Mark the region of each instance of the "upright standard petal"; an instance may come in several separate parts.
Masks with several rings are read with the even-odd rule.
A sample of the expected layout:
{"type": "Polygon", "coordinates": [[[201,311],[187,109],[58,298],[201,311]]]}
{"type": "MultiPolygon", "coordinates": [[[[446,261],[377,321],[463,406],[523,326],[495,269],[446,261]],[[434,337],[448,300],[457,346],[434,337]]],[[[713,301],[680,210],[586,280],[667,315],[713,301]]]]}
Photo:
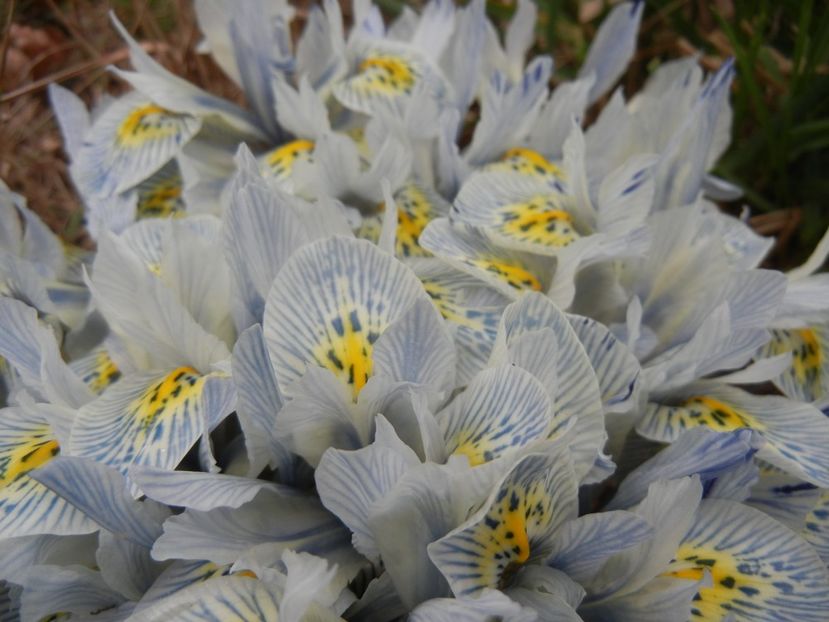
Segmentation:
{"type": "Polygon", "coordinates": [[[573,580],[586,582],[595,575],[607,559],[613,555],[653,537],[654,530],[645,519],[631,512],[619,511],[609,511],[585,515],[565,524],[554,539],[553,552],[546,561],[547,565],[562,571],[573,580]]]}
{"type": "Polygon", "coordinates": [[[605,412],[626,412],[636,405],[640,386],[639,377],[641,370],[638,360],[624,343],[616,338],[603,324],[587,317],[568,315],[568,319],[590,360],[600,387],[605,412]]]}
{"type": "Polygon", "coordinates": [[[627,595],[635,594],[663,572],[674,557],[680,542],[694,523],[696,510],[700,503],[702,488],[697,477],[686,478],[674,480],[661,480],[651,484],[645,499],[631,511],[642,517],[654,530],[653,537],[621,551],[610,557],[595,575],[583,583],[588,593],[584,606],[589,609],[595,606],[600,609],[627,595]]]}
{"type": "Polygon", "coordinates": [[[492,76],[483,95],[481,106],[481,118],[477,126],[472,140],[464,155],[465,159],[474,166],[479,166],[495,159],[526,134],[547,95],[547,86],[552,69],[552,59],[544,56],[532,59],[518,82],[514,83],[506,76],[497,70],[492,76]]]}
{"type": "Polygon", "coordinates": [[[374,345],[372,356],[375,373],[383,375],[395,381],[405,382],[424,387],[447,398],[454,388],[456,362],[455,349],[450,331],[431,301],[426,298],[420,298],[378,338],[374,345]]]}
{"type": "Polygon", "coordinates": [[[233,381],[236,387],[237,397],[236,413],[245,439],[249,462],[248,475],[257,476],[267,464],[278,470],[281,481],[290,481],[293,474],[293,458],[276,436],[276,417],[283,405],[283,398],[278,388],[269,355],[265,344],[261,326],[257,324],[240,334],[234,348],[231,361],[233,381]]]}
{"type": "Polygon", "coordinates": [[[555,361],[557,382],[553,396],[556,412],[577,417],[573,430],[572,450],[577,474],[581,478],[591,469],[607,438],[602,409],[601,390],[587,354],[565,315],[547,297],[534,293],[525,295],[506,309],[502,317],[495,349],[492,356],[494,361],[509,350],[511,343],[529,332],[547,328],[553,332],[558,344],[555,361]]]}
{"type": "Polygon", "coordinates": [[[588,55],[579,72],[579,77],[585,77],[591,74],[595,75],[595,82],[590,92],[589,102],[593,103],[606,92],[623,73],[634,52],[640,23],[644,9],[644,2],[624,2],[614,9],[604,20],[589,50],[588,55]]]}
{"type": "Polygon", "coordinates": [[[458,361],[456,383],[460,386],[466,385],[487,363],[496,335],[499,320],[507,301],[504,297],[488,288],[483,282],[436,259],[416,259],[409,263],[421,281],[425,290],[444,318],[448,320],[454,333],[458,361]]]}
{"type": "Polygon", "coordinates": [[[376,563],[379,558],[379,552],[367,520],[373,503],[385,496],[412,463],[392,449],[375,444],[355,451],[327,450],[315,471],[315,480],[322,503],[342,521],[353,533],[352,541],[357,551],[376,563]]]}

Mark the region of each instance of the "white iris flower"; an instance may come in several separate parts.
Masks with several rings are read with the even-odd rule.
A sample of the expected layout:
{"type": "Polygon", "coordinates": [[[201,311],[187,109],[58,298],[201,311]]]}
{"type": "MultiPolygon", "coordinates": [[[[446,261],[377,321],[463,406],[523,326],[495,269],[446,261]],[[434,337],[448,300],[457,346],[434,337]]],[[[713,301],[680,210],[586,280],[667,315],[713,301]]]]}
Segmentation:
{"type": "Polygon", "coordinates": [[[521,0],[502,40],[485,15],[485,1],[430,0],[419,14],[406,6],[390,25],[368,0],[355,0],[349,12],[334,0],[310,8],[298,39],[288,2],[195,0],[201,46],[245,94],[246,108],[221,99],[164,69],[114,20],[130,51],[133,70],[112,70],[135,89],[88,111],[73,93],[53,84],[50,92],[96,251],[87,253],[65,247],[16,195],[0,184],[0,611],[5,620],[148,620],[508,622],[551,621],[825,620],[829,605],[829,461],[829,280],[817,272],[829,252],[829,235],[805,264],[786,275],[759,267],[773,243],[709,202],[740,191],[709,173],[728,143],[731,61],[706,78],[693,58],[666,63],[627,101],[618,89],[587,128],[584,113],[612,89],[633,55],[644,2],[619,2],[601,26],[575,79],[550,90],[551,58],[530,58],[537,8],[521,0]]]}

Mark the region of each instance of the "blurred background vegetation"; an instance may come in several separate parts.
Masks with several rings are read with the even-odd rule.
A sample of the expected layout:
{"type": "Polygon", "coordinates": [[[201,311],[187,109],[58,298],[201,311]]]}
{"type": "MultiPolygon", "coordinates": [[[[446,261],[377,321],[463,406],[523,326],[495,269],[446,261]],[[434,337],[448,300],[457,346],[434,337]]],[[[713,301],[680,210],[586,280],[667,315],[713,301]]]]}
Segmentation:
{"type": "MultiPolygon", "coordinates": [[[[829,8],[825,0],[647,0],[637,53],[622,82],[628,95],[634,93],[660,62],[696,53],[706,70],[715,70],[727,57],[735,57],[738,71],[731,98],[735,114],[731,147],[717,166],[716,173],[744,187],[745,199],[724,208],[737,212],[745,203],[752,209],[752,225],[762,234],[779,236],[772,264],[782,268],[802,260],[829,224],[829,8]]],[[[179,74],[212,91],[237,100],[241,95],[208,58],[195,53],[194,48],[200,38],[188,0],[0,0],[0,18],[3,28],[0,55],[0,174],[14,190],[26,195],[30,203],[67,241],[84,243],[79,206],[68,179],[59,136],[45,97],[45,85],[54,80],[78,92],[89,103],[124,88],[106,73],[107,64],[125,65],[126,51],[108,23],[107,12],[111,8],[159,60],[179,74]]],[[[574,76],[602,19],[614,2],[607,0],[540,0],[535,51],[552,54],[556,62],[556,80],[574,76]]],[[[506,24],[516,7],[508,0],[487,0],[488,13],[497,23],[506,24]]],[[[380,0],[381,8],[392,18],[407,3],[397,0],[380,0]]],[[[309,1],[298,1],[299,29],[309,1]]]]}

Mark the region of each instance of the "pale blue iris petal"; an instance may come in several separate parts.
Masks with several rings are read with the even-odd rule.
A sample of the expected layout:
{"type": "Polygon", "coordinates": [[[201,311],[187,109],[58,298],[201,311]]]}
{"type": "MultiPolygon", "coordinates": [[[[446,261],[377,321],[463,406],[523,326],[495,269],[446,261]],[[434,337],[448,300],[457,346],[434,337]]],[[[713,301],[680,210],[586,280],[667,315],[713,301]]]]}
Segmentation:
{"type": "Polygon", "coordinates": [[[601,390],[605,412],[625,412],[635,405],[638,399],[640,367],[639,363],[624,343],[616,339],[610,331],[602,324],[586,317],[568,315],[568,320],[576,333],[589,358],[601,390]]]}
{"type": "Polygon", "coordinates": [[[829,420],[814,406],[777,396],[758,396],[733,387],[711,381],[697,383],[684,388],[676,397],[677,401],[666,404],[650,403],[636,428],[639,432],[650,439],[670,442],[677,438],[684,429],[702,424],[719,431],[726,431],[738,428],[751,428],[757,430],[767,443],[758,451],[758,457],[802,479],[823,487],[829,486],[829,448],[822,441],[829,433],[829,420]],[[714,400],[706,404],[705,399],[714,400]]]}
{"type": "Polygon", "coordinates": [[[506,309],[503,315],[494,357],[498,356],[499,344],[503,343],[508,347],[511,341],[530,331],[547,328],[553,331],[558,341],[557,372],[557,391],[554,397],[556,410],[567,415],[575,415],[577,419],[573,432],[575,436],[572,445],[577,474],[581,477],[591,469],[607,437],[604,427],[600,387],[587,354],[564,313],[549,300],[540,294],[533,293],[525,295],[518,301],[506,309]]]}
{"type": "Polygon", "coordinates": [[[334,361],[326,354],[330,349],[340,364],[334,368],[345,381],[364,382],[367,378],[354,377],[368,372],[352,367],[366,361],[340,360],[338,356],[340,340],[352,334],[363,343],[371,343],[417,299],[427,297],[421,285],[410,270],[366,241],[334,237],[307,245],[292,256],[278,275],[268,296],[265,313],[264,332],[279,386],[284,395],[293,396],[293,385],[311,364],[334,366],[334,361]]]}
{"type": "Polygon", "coordinates": [[[350,528],[353,534],[353,544],[361,554],[376,562],[380,556],[367,521],[372,504],[385,496],[406,470],[408,465],[406,459],[391,448],[374,445],[354,451],[327,450],[319,464],[315,473],[316,486],[322,503],[350,528]]]}
{"type": "Polygon", "coordinates": [[[162,622],[174,619],[183,622],[195,622],[203,620],[225,620],[229,622],[244,622],[248,620],[277,620],[279,608],[276,592],[260,580],[248,577],[229,576],[215,578],[208,581],[193,584],[141,609],[133,620],[151,622],[162,622]]]}
{"type": "Polygon", "coordinates": [[[794,532],[758,511],[737,503],[721,500],[704,500],[699,512],[680,549],[681,553],[696,555],[695,559],[709,558],[713,563],[706,566],[715,581],[711,591],[701,590],[701,599],[693,605],[708,615],[714,611],[719,612],[722,601],[730,604],[729,612],[738,620],[778,619],[789,620],[822,620],[829,605],[829,575],[824,564],[813,549],[794,532]]]}
{"type": "Polygon", "coordinates": [[[402,317],[391,324],[375,343],[373,353],[375,373],[382,374],[395,381],[411,383],[415,385],[421,385],[447,398],[454,388],[456,360],[455,351],[450,331],[430,300],[420,299],[413,304],[402,317]]]}
{"type": "Polygon", "coordinates": [[[345,566],[354,564],[359,557],[351,545],[349,532],[336,517],[329,513],[315,497],[299,494],[284,495],[262,490],[252,501],[237,508],[218,508],[204,512],[189,509],[165,521],[162,534],[153,546],[153,558],[158,559],[208,560],[220,564],[232,563],[252,547],[268,547],[280,552],[286,549],[309,552],[339,562],[345,566]]]}
{"type": "Polygon", "coordinates": [[[587,582],[597,573],[601,566],[608,558],[617,553],[653,537],[654,531],[645,519],[631,512],[619,511],[613,511],[585,515],[564,525],[555,539],[552,554],[546,562],[550,566],[559,569],[576,581],[587,582]]]}
{"type": "Polygon", "coordinates": [[[74,457],[58,457],[32,474],[38,481],[59,495],[107,530],[146,547],[151,547],[161,532],[161,523],[171,513],[167,508],[153,501],[135,501],[129,491],[126,479],[116,471],[106,466],[86,459],[74,457]]]}
{"type": "Polygon", "coordinates": [[[467,456],[473,465],[487,462],[516,451],[534,441],[544,439],[551,429],[553,422],[552,403],[543,386],[529,373],[517,367],[503,365],[498,367],[485,370],[476,376],[465,392],[437,417],[442,427],[448,452],[467,456]]]}
{"type": "Polygon", "coordinates": [[[568,519],[575,519],[577,485],[567,452],[560,450],[550,454],[532,454],[521,459],[499,483],[481,509],[467,521],[444,537],[428,546],[429,556],[449,582],[454,594],[459,597],[466,597],[480,593],[483,589],[500,587],[508,579],[513,567],[534,559],[543,558],[550,553],[554,535],[568,519]]]}
{"type": "Polygon", "coordinates": [[[21,596],[20,609],[21,619],[39,620],[56,613],[67,612],[81,616],[116,607],[126,601],[125,597],[108,586],[100,572],[77,565],[61,566],[40,565],[28,567],[19,579],[25,588],[21,596]]]}
{"type": "Polygon", "coordinates": [[[502,593],[496,590],[488,590],[475,598],[458,599],[440,598],[427,601],[412,611],[409,619],[413,622],[479,622],[483,617],[495,615],[511,622],[530,622],[537,619],[536,613],[531,609],[525,608],[502,593]]]}
{"type": "Polygon", "coordinates": [[[150,558],[150,549],[126,538],[112,534],[108,531],[102,530],[99,535],[99,545],[96,554],[96,565],[99,569],[107,585],[130,600],[135,601],[139,600],[158,577],[165,565],[150,558]]]}
{"type": "Polygon", "coordinates": [[[674,479],[688,475],[699,474],[703,485],[707,487],[713,485],[719,477],[751,460],[753,456],[763,443],[762,437],[759,433],[748,430],[741,430],[733,432],[717,432],[703,428],[687,430],[673,443],[629,474],[622,483],[608,508],[625,508],[633,506],[646,496],[648,488],[651,483],[660,479],[674,479]]]}
{"type": "Polygon", "coordinates": [[[644,2],[626,2],[615,8],[604,20],[588,52],[587,57],[580,70],[579,77],[584,77],[591,74],[595,75],[595,82],[590,92],[590,103],[594,102],[605,93],[622,74],[634,52],[640,23],[644,9],[644,2]]]}
{"type": "Polygon", "coordinates": [[[249,464],[248,476],[257,476],[267,464],[278,470],[282,482],[290,483],[294,475],[294,460],[290,453],[276,437],[276,418],[283,405],[283,399],[278,387],[260,324],[254,325],[239,335],[233,350],[231,362],[233,380],[236,386],[237,396],[236,414],[239,419],[247,448],[249,464]]]}

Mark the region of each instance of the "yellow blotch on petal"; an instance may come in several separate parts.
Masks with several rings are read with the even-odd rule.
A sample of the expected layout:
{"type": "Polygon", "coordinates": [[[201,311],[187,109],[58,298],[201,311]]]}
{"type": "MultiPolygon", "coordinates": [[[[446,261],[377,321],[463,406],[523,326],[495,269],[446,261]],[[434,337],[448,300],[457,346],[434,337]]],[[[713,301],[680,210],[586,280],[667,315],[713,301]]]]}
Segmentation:
{"type": "Polygon", "coordinates": [[[720,620],[728,614],[729,603],[737,599],[745,602],[757,601],[758,607],[767,596],[778,591],[771,585],[775,578],[768,574],[747,574],[741,571],[741,562],[731,555],[711,549],[703,549],[687,543],[681,545],[671,566],[674,570],[666,571],[665,576],[697,581],[702,579],[706,568],[712,577],[712,587],[701,588],[692,604],[692,619],[709,620],[720,620]]]}
{"type": "MultiPolygon", "coordinates": [[[[395,194],[395,203],[398,209],[397,213],[398,223],[396,234],[396,246],[395,251],[398,257],[423,256],[431,256],[431,253],[421,247],[419,241],[420,236],[428,223],[437,216],[435,208],[430,199],[421,189],[414,185],[407,185],[395,194]]],[[[379,238],[382,222],[379,214],[365,217],[358,232],[358,236],[376,242],[379,238]]],[[[385,202],[378,204],[378,214],[385,212],[385,202]]]]}
{"type": "Polygon", "coordinates": [[[826,361],[818,332],[810,328],[794,330],[772,330],[772,338],[767,347],[770,355],[776,355],[790,352],[792,356],[792,367],[787,373],[791,375],[798,385],[805,389],[807,397],[813,400],[823,397],[826,391],[822,384],[822,368],[826,361]]]}
{"type": "Polygon", "coordinates": [[[501,221],[497,229],[504,235],[523,241],[554,247],[562,247],[568,245],[580,236],[576,230],[571,216],[567,211],[558,208],[555,196],[536,196],[526,202],[507,205],[499,210],[501,221]]]}
{"type": "Polygon", "coordinates": [[[0,489],[6,487],[30,471],[44,465],[60,453],[59,445],[48,426],[44,425],[40,429],[34,430],[21,442],[5,449],[0,455],[0,489]]]}
{"type": "MultiPolygon", "coordinates": [[[[459,291],[448,287],[439,282],[427,278],[421,280],[425,290],[443,317],[454,323],[472,330],[476,338],[484,343],[493,338],[501,315],[501,310],[497,308],[478,308],[467,305],[463,296],[459,291]]],[[[467,453],[471,463],[475,459],[467,453]]]]}
{"type": "Polygon", "coordinates": [[[94,393],[99,394],[121,377],[121,372],[115,363],[106,351],[102,350],[95,355],[95,364],[93,369],[82,378],[87,385],[94,393]]]}
{"type": "Polygon", "coordinates": [[[494,275],[500,280],[506,283],[515,289],[520,291],[527,290],[541,291],[542,287],[540,280],[527,269],[516,264],[508,263],[505,260],[480,258],[466,260],[469,264],[484,270],[494,275]]]}
{"type": "Polygon", "coordinates": [[[175,135],[180,131],[176,121],[182,116],[154,104],[148,104],[136,108],[124,118],[117,130],[117,143],[123,147],[139,147],[151,140],[163,139],[175,135]]]}
{"type": "Polygon", "coordinates": [[[373,344],[386,326],[370,326],[367,315],[358,309],[345,310],[327,322],[327,332],[314,352],[314,358],[319,365],[330,370],[339,378],[351,387],[354,400],[372,374],[373,365],[372,354],[373,344]]]}
{"type": "MultiPolygon", "coordinates": [[[[355,233],[359,238],[368,240],[377,244],[382,227],[382,221],[380,216],[374,215],[363,217],[359,227],[357,228],[355,233]]],[[[384,208],[384,204],[381,204],[381,208],[384,208]]]]}
{"type": "Polygon", "coordinates": [[[487,452],[481,445],[468,438],[460,442],[453,452],[453,455],[462,455],[466,456],[469,462],[470,466],[478,466],[490,460],[487,456],[487,452]]]}
{"type": "Polygon", "coordinates": [[[447,287],[436,281],[422,278],[421,281],[427,294],[428,294],[444,318],[453,321],[459,321],[464,318],[461,312],[463,308],[462,301],[459,294],[451,290],[447,287]]]}
{"type": "Polygon", "coordinates": [[[797,376],[800,381],[805,383],[807,380],[818,377],[820,368],[824,360],[823,353],[820,342],[815,331],[809,329],[795,330],[795,335],[799,342],[800,347],[794,351],[793,367],[797,376]]]}
{"type": "Polygon", "coordinates": [[[258,577],[256,573],[250,570],[242,570],[236,572],[230,573],[234,576],[243,577],[247,578],[258,579],[258,577]]]}
{"type": "Polygon", "coordinates": [[[475,541],[482,548],[477,569],[470,568],[470,572],[478,572],[481,577],[481,587],[486,587],[502,589],[508,587],[514,575],[531,556],[531,538],[535,532],[543,530],[545,525],[549,523],[552,511],[551,500],[538,482],[525,489],[517,486],[509,486],[503,489],[497,500],[490,508],[483,520],[477,527],[473,536],[475,541]]]}
{"type": "Polygon", "coordinates": [[[301,160],[306,161],[310,161],[315,145],[313,141],[303,139],[299,139],[280,146],[266,153],[262,159],[265,165],[263,172],[279,179],[287,178],[291,174],[296,163],[301,160]]]}
{"type": "Polygon", "coordinates": [[[499,169],[503,170],[508,169],[519,173],[536,177],[542,177],[546,179],[563,179],[563,172],[559,167],[552,163],[540,153],[531,149],[518,147],[510,149],[504,153],[500,161],[490,166],[493,169],[499,169]]]}
{"type": "Polygon", "coordinates": [[[695,396],[685,400],[681,408],[676,410],[676,414],[685,424],[689,428],[704,425],[719,431],[731,431],[743,428],[749,428],[761,430],[766,427],[748,413],[739,410],[717,399],[706,396],[695,396]]]}
{"type": "Polygon", "coordinates": [[[412,184],[404,188],[396,195],[395,200],[398,206],[397,253],[401,257],[416,256],[430,256],[429,252],[422,248],[419,243],[419,238],[428,223],[437,216],[435,209],[427,195],[420,189],[412,184]]]}
{"type": "Polygon", "coordinates": [[[140,219],[158,217],[162,218],[172,216],[179,217],[183,216],[185,207],[182,195],[183,187],[181,175],[177,174],[150,186],[140,187],[136,211],[136,217],[140,219]]]}
{"type": "Polygon", "coordinates": [[[183,366],[174,370],[159,381],[152,385],[138,398],[131,404],[130,411],[140,420],[141,426],[145,431],[149,428],[160,418],[173,413],[186,406],[187,402],[200,395],[205,378],[190,366],[183,366]]]}
{"type": "Polygon", "coordinates": [[[390,95],[411,94],[417,78],[417,74],[412,64],[400,57],[389,55],[378,55],[365,58],[359,65],[358,70],[359,74],[358,79],[373,90],[390,95]]]}

